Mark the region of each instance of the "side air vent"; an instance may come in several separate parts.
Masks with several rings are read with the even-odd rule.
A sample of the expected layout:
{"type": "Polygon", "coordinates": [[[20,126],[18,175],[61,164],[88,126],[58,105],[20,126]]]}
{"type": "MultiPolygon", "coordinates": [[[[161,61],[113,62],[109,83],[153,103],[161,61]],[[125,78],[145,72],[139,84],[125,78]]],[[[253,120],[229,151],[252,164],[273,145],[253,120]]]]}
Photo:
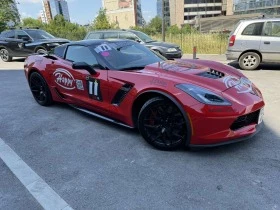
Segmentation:
{"type": "Polygon", "coordinates": [[[112,104],[115,105],[119,105],[123,100],[128,93],[133,87],[133,85],[129,84],[124,84],[117,92],[115,96],[112,101],[112,104]]]}
{"type": "Polygon", "coordinates": [[[208,70],[210,71],[203,72],[198,74],[197,75],[213,79],[217,79],[221,78],[225,76],[225,74],[216,70],[212,69],[208,70]]]}

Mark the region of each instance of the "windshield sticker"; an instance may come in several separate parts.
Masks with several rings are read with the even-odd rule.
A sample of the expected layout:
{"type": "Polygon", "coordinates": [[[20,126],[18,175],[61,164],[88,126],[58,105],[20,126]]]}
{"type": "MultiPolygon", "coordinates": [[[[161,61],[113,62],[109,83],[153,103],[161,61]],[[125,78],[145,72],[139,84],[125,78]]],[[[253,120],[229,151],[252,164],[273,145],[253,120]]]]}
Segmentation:
{"type": "Polygon", "coordinates": [[[75,87],[74,83],[75,79],[74,78],[70,72],[64,69],[58,68],[53,74],[55,78],[55,83],[61,87],[65,89],[71,90],[75,89],[75,87]]]}
{"type": "Polygon", "coordinates": [[[112,49],[109,45],[105,44],[100,44],[102,45],[97,46],[94,50],[98,53],[112,50],[112,49]]]}
{"type": "Polygon", "coordinates": [[[111,54],[107,51],[103,51],[105,52],[101,52],[101,54],[103,57],[107,57],[111,54]]]}
{"type": "Polygon", "coordinates": [[[224,78],[223,81],[227,88],[235,87],[233,88],[237,89],[237,93],[248,93],[253,91],[252,84],[252,82],[248,79],[244,77],[242,77],[239,79],[235,77],[231,76],[228,76],[224,78]]]}
{"type": "Polygon", "coordinates": [[[93,99],[94,100],[102,101],[102,96],[100,86],[100,80],[92,78],[89,78],[89,80],[87,80],[87,84],[89,93],[89,97],[93,99]]]}
{"type": "Polygon", "coordinates": [[[84,90],[83,81],[81,80],[76,80],[76,86],[78,90],[84,90]]]}

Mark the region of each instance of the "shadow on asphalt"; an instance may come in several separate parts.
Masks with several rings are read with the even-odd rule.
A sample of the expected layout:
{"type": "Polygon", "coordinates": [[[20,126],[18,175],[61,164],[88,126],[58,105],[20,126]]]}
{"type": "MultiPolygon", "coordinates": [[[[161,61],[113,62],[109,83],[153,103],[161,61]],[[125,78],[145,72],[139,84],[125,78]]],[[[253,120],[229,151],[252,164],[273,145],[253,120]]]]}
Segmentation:
{"type": "MultiPolygon", "coordinates": [[[[260,64],[260,66],[255,70],[253,71],[266,70],[280,70],[280,62],[279,64],[277,63],[272,63],[268,64],[260,64]]],[[[238,62],[234,61],[227,64],[235,68],[240,69],[238,62]]],[[[241,71],[245,71],[247,70],[243,70],[241,71]]]]}

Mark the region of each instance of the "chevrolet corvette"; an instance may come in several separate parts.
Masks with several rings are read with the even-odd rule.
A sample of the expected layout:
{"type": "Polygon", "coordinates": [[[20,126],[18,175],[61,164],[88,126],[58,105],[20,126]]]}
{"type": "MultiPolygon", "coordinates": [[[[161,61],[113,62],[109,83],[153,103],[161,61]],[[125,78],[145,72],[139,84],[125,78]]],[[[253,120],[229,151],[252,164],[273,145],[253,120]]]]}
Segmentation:
{"type": "Polygon", "coordinates": [[[261,128],[263,123],[264,101],[260,90],[245,76],[237,69],[217,62],[197,59],[193,60],[187,59],[168,60],[138,43],[128,40],[85,40],[66,44],[56,47],[52,52],[43,55],[35,54],[28,57],[25,62],[24,69],[27,80],[35,100],[42,106],[48,106],[55,102],[60,102],[68,104],[74,108],[105,120],[131,128],[137,128],[145,140],[154,147],[165,150],[174,150],[183,146],[196,147],[214,146],[237,142],[254,136],[261,128]]]}

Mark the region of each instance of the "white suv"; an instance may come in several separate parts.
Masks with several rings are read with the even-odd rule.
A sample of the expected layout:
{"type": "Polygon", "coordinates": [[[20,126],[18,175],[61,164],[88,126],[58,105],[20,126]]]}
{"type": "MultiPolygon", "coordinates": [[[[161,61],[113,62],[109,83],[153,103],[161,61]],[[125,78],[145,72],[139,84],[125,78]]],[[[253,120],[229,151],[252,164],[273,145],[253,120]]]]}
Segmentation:
{"type": "Polygon", "coordinates": [[[239,22],[231,33],[229,39],[228,49],[226,53],[227,60],[238,60],[241,69],[248,70],[253,70],[257,68],[260,63],[273,62],[280,63],[280,18],[275,18],[271,19],[264,19],[244,20],[239,22]]]}

